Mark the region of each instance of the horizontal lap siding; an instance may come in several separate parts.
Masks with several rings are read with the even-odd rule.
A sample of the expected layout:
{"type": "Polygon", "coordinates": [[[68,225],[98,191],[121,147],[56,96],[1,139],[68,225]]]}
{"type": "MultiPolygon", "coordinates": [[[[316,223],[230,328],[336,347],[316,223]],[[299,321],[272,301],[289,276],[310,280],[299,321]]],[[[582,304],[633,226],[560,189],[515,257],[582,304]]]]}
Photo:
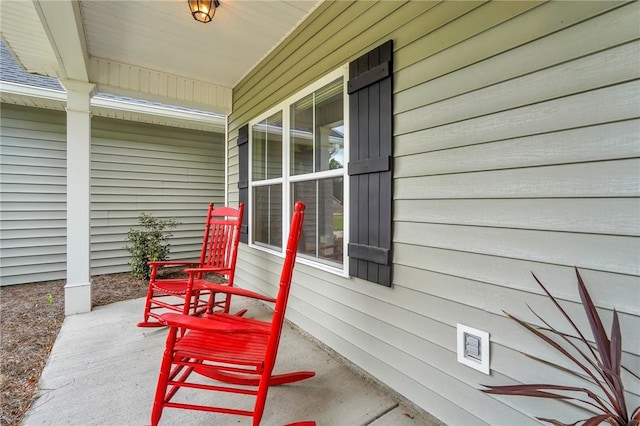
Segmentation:
{"type": "Polygon", "coordinates": [[[35,281],[61,279],[66,277],[66,126],[64,113],[18,107],[2,104],[2,114],[0,124],[0,223],[0,285],[7,285],[35,281]]]}
{"type": "MultiPolygon", "coordinates": [[[[138,224],[138,217],[143,212],[162,218],[174,217],[181,222],[171,239],[171,259],[191,259],[199,257],[204,218],[209,202],[224,204],[224,138],[221,134],[134,123],[93,117],[92,123],[91,242],[91,275],[129,271],[126,232],[138,224]]],[[[1,255],[2,262],[1,283],[6,285],[66,278],[66,119],[64,113],[30,108],[17,107],[2,104],[1,180],[1,212],[2,216],[1,255]]]]}
{"type": "MultiPolygon", "coordinates": [[[[640,364],[640,281],[638,277],[640,188],[640,124],[639,87],[640,37],[638,4],[599,2],[487,2],[379,2],[326,2],[234,89],[234,112],[230,118],[230,135],[237,135],[237,127],[329,72],[390,38],[394,39],[394,288],[387,289],[355,279],[345,279],[298,264],[288,316],[301,327],[448,424],[538,424],[534,416],[582,418],[584,413],[555,402],[486,396],[478,391],[479,384],[553,381],[559,377],[518,353],[524,350],[556,361],[558,357],[503,316],[502,309],[534,321],[526,308],[527,303],[559,325],[564,326],[531,277],[532,270],[562,299],[570,312],[580,313],[572,266],[577,265],[608,322],[613,308],[619,311],[623,332],[624,363],[637,371],[640,364]],[[491,377],[456,362],[456,323],[489,331],[492,339],[491,377]]],[[[236,281],[239,285],[274,294],[280,259],[242,245],[236,281]]],[[[640,389],[628,381],[629,399],[637,403],[640,389]]],[[[561,380],[576,385],[569,376],[561,380]]]]}
{"type": "Polygon", "coordinates": [[[170,242],[172,259],[193,259],[199,256],[204,219],[209,201],[221,206],[224,202],[224,138],[220,134],[94,118],[92,133],[92,181],[91,192],[92,214],[92,275],[127,271],[129,255],[125,248],[127,231],[138,224],[138,216],[144,212],[163,219],[174,217],[181,223],[173,232],[170,242]]]}
{"type": "MultiPolygon", "coordinates": [[[[492,343],[491,378],[476,374],[464,378],[449,369],[451,376],[471,386],[517,382],[572,382],[571,377],[558,377],[518,354],[523,350],[557,362],[557,356],[502,317],[502,309],[534,321],[525,306],[530,304],[564,331],[570,332],[537,288],[529,273],[534,272],[560,297],[574,302],[578,300],[572,266],[580,266],[598,304],[604,308],[616,308],[622,315],[624,362],[637,372],[640,361],[638,322],[640,301],[638,221],[640,176],[639,116],[640,74],[637,65],[640,60],[637,5],[629,5],[501,54],[439,76],[432,71],[463,64],[464,53],[475,49],[495,50],[496,43],[473,44],[471,39],[416,63],[397,73],[396,124],[394,261],[397,265],[395,285],[426,296],[407,298],[406,309],[429,312],[427,316],[448,325],[450,335],[458,322],[491,332],[492,343]],[[416,80],[424,72],[424,83],[416,80]]],[[[558,416],[564,411],[554,405],[531,407],[531,401],[517,398],[495,398],[499,402],[531,415],[558,416]]],[[[546,15],[554,9],[566,9],[566,3],[544,5],[504,26],[508,28],[546,15]]],[[[628,386],[629,399],[637,402],[640,388],[631,382],[628,386]]],[[[479,417],[496,424],[508,424],[498,416],[479,417]]],[[[578,303],[568,303],[568,310],[582,317],[578,303]]],[[[478,42],[495,39],[489,30],[478,36],[478,42]]],[[[397,52],[399,64],[404,54],[397,52]]],[[[611,312],[603,312],[610,322],[611,312]]]]}

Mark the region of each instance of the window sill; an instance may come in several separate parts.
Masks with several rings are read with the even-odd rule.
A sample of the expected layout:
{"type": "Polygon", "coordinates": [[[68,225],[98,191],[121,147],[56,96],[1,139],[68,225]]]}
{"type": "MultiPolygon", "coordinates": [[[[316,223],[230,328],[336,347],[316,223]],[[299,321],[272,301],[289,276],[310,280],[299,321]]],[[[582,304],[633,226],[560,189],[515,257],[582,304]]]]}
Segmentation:
{"type": "MultiPolygon", "coordinates": [[[[307,258],[299,254],[296,259],[296,263],[305,265],[329,273],[346,278],[349,277],[346,266],[349,258],[345,258],[345,263],[344,268],[336,267],[307,258]]],[[[283,252],[264,246],[252,243],[249,244],[249,248],[253,249],[276,256],[283,259],[285,257],[283,252]]]]}

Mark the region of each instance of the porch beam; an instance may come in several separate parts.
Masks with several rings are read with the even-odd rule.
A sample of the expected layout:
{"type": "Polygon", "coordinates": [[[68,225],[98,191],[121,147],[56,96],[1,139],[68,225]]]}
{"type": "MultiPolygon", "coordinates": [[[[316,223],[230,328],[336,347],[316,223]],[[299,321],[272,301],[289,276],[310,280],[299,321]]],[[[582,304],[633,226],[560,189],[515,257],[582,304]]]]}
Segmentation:
{"type": "Polygon", "coordinates": [[[56,56],[60,70],[59,78],[87,82],[89,81],[88,65],[89,57],[84,34],[79,2],[71,0],[50,1],[46,0],[33,0],[34,5],[51,46],[56,56]]]}

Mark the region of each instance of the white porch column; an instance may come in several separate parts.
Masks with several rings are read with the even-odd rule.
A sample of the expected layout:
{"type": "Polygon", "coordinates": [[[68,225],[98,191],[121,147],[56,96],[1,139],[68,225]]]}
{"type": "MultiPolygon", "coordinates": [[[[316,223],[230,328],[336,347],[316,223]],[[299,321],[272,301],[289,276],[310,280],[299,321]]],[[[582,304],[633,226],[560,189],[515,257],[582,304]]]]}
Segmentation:
{"type": "Polygon", "coordinates": [[[67,91],[67,248],[67,278],[65,288],[65,315],[69,315],[91,311],[90,252],[90,177],[91,123],[90,100],[95,93],[95,85],[78,81],[64,80],[60,81],[67,91]]]}

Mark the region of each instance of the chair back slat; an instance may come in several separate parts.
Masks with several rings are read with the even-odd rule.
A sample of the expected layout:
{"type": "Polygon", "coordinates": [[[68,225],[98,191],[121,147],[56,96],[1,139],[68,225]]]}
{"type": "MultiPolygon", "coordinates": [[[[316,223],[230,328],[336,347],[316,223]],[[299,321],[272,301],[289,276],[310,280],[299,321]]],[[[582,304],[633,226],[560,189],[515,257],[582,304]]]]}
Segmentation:
{"type": "Polygon", "coordinates": [[[229,207],[213,208],[212,202],[209,207],[203,240],[200,262],[200,267],[224,269],[234,271],[235,263],[240,234],[240,229],[244,207],[242,202],[237,210],[229,207]]]}

